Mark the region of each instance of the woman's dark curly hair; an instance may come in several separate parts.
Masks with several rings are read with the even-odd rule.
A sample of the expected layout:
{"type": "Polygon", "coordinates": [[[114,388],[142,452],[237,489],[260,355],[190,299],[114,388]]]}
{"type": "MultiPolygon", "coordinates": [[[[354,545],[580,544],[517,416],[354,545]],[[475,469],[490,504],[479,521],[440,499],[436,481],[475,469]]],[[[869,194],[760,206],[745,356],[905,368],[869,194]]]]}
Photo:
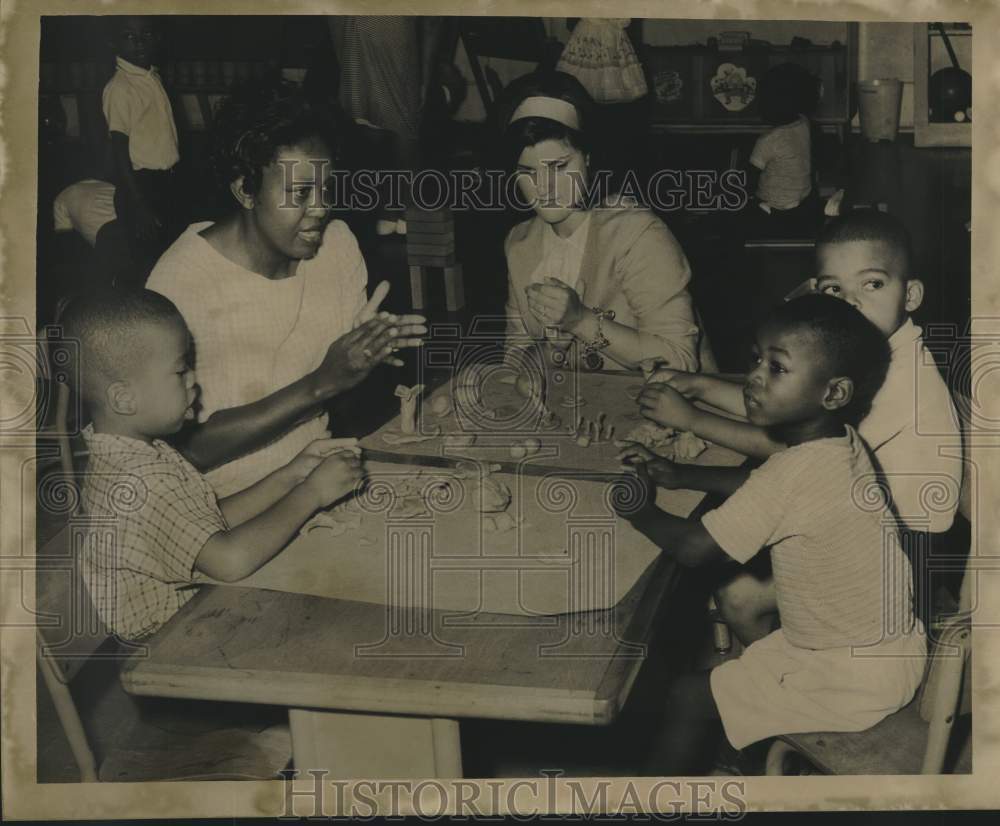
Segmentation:
{"type": "Polygon", "coordinates": [[[309,101],[298,86],[277,77],[249,81],[234,88],[230,95],[220,101],[215,110],[215,145],[213,153],[213,166],[220,184],[225,188],[242,176],[244,190],[251,195],[258,192],[261,184],[263,169],[274,162],[280,148],[293,146],[309,138],[318,137],[326,143],[334,160],[338,159],[346,127],[342,114],[326,103],[309,101]]]}

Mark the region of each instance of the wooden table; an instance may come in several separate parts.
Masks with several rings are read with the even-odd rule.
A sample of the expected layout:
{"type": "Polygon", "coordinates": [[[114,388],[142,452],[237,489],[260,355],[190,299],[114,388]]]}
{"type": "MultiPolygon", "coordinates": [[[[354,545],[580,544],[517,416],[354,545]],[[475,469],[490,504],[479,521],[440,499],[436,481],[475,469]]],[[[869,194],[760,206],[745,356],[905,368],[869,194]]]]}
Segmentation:
{"type": "MultiPolygon", "coordinates": [[[[240,587],[205,587],[150,641],[147,656],[129,661],[121,676],[126,689],[134,694],[284,705],[289,708],[295,766],[300,772],[321,768],[335,778],[459,777],[462,773],[458,718],[479,718],[600,725],[611,724],[622,709],[641,666],[657,613],[675,580],[676,566],[661,554],[613,609],[551,616],[526,616],[422,610],[407,612],[378,604],[240,587]]],[[[593,375],[585,379],[590,398],[597,396],[623,427],[635,416],[625,388],[642,377],[593,375]]],[[[406,445],[394,452],[379,443],[379,434],[399,427],[395,419],[363,441],[367,450],[382,447],[382,459],[433,464],[444,459],[437,444],[406,445]]],[[[557,462],[568,471],[602,466],[616,453],[610,443],[584,451],[564,436],[557,462]]],[[[705,505],[692,491],[671,492],[683,513],[705,505]]],[[[491,461],[498,453],[478,445],[472,452],[491,461]]]]}
{"type": "Polygon", "coordinates": [[[458,718],[467,717],[599,725],[611,723],[622,709],[640,667],[657,611],[675,578],[676,567],[662,556],[613,610],[534,619],[488,614],[461,617],[434,611],[431,629],[389,627],[390,611],[379,605],[236,587],[205,587],[150,641],[147,654],[127,662],[122,674],[123,686],[133,694],[288,705],[296,769],[325,769],[332,778],[375,777],[383,778],[458,777],[462,774],[458,718]]]}

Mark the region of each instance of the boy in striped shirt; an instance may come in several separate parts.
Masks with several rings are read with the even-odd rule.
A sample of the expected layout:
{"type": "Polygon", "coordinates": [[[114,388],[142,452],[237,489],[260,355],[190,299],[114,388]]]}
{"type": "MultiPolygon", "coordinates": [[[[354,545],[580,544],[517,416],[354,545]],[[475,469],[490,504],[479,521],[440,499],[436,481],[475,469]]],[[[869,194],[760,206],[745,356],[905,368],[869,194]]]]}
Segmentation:
{"type": "Polygon", "coordinates": [[[638,510],[621,514],[680,563],[693,566],[729,559],[745,565],[766,547],[771,550],[780,627],[749,646],[741,656],[708,672],[681,677],[670,688],[666,725],[651,757],[650,772],[669,776],[699,773],[714,753],[719,722],[736,750],[769,736],[806,731],[853,731],[866,729],[911,701],[923,675],[926,647],[922,624],[914,617],[910,565],[899,543],[898,526],[879,485],[868,449],[856,432],[887,372],[890,349],[881,331],[849,304],[827,296],[809,295],[781,306],[758,330],[753,367],[742,390],[747,418],[785,446],[747,477],[737,469],[676,465],[635,444],[624,447],[620,456],[648,487],[731,489],[728,500],[697,522],[675,518],[658,509],[651,495],[638,510]]]}

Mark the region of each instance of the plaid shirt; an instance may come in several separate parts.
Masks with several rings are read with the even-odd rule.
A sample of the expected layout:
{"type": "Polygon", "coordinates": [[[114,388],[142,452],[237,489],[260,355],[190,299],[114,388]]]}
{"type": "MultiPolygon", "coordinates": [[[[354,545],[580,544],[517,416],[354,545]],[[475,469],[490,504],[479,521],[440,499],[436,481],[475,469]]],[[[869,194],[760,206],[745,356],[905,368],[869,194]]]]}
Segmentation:
{"type": "Polygon", "coordinates": [[[174,449],[159,439],[149,444],[131,438],[94,432],[90,425],[83,432],[90,454],[82,495],[88,528],[81,554],[83,578],[102,619],[113,632],[124,639],[140,639],[155,632],[192,597],[196,589],[191,587],[195,561],[205,544],[215,533],[229,529],[210,484],[174,449]]]}

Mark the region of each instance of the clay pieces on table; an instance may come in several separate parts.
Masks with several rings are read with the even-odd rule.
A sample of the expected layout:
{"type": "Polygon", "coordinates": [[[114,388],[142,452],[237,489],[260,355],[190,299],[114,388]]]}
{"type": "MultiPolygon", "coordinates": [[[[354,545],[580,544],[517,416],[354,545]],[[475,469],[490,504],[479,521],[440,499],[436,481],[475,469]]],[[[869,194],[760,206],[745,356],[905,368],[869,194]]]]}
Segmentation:
{"type": "Polygon", "coordinates": [[[397,431],[386,431],[381,434],[381,439],[386,443],[392,445],[402,445],[422,442],[437,438],[441,435],[441,428],[436,426],[424,433],[401,433],[397,431]]]}
{"type": "Polygon", "coordinates": [[[352,498],[330,509],[318,511],[300,530],[301,535],[318,528],[328,529],[335,537],[358,529],[362,522],[362,514],[356,499],[352,498]]]}
{"type": "Polygon", "coordinates": [[[446,490],[451,485],[451,481],[446,475],[418,470],[412,475],[400,479],[393,484],[394,503],[389,515],[395,519],[409,519],[430,514],[426,500],[436,498],[445,499],[450,498],[446,490]]]}
{"type": "Polygon", "coordinates": [[[529,438],[516,443],[512,444],[509,449],[510,456],[515,459],[521,459],[536,454],[541,448],[541,444],[539,440],[535,438],[529,438]]]}
{"type": "Polygon", "coordinates": [[[403,434],[412,434],[416,432],[416,414],[418,399],[424,388],[424,384],[419,384],[412,387],[398,385],[395,390],[395,394],[401,401],[400,428],[403,434]]]}
{"type": "Polygon", "coordinates": [[[582,416],[578,416],[575,427],[570,431],[576,440],[577,445],[581,447],[588,447],[593,443],[611,442],[614,436],[615,427],[607,421],[606,414],[601,410],[596,420],[589,420],[582,416]]]}
{"type": "Polygon", "coordinates": [[[622,445],[629,441],[639,443],[658,455],[674,461],[692,461],[707,448],[706,442],[689,431],[680,432],[671,427],[663,427],[652,422],[644,421],[635,427],[617,444],[622,445]]]}
{"type": "Polygon", "coordinates": [[[443,393],[434,396],[431,400],[429,406],[430,411],[437,417],[443,417],[449,415],[452,410],[452,403],[450,395],[443,393]]]}

